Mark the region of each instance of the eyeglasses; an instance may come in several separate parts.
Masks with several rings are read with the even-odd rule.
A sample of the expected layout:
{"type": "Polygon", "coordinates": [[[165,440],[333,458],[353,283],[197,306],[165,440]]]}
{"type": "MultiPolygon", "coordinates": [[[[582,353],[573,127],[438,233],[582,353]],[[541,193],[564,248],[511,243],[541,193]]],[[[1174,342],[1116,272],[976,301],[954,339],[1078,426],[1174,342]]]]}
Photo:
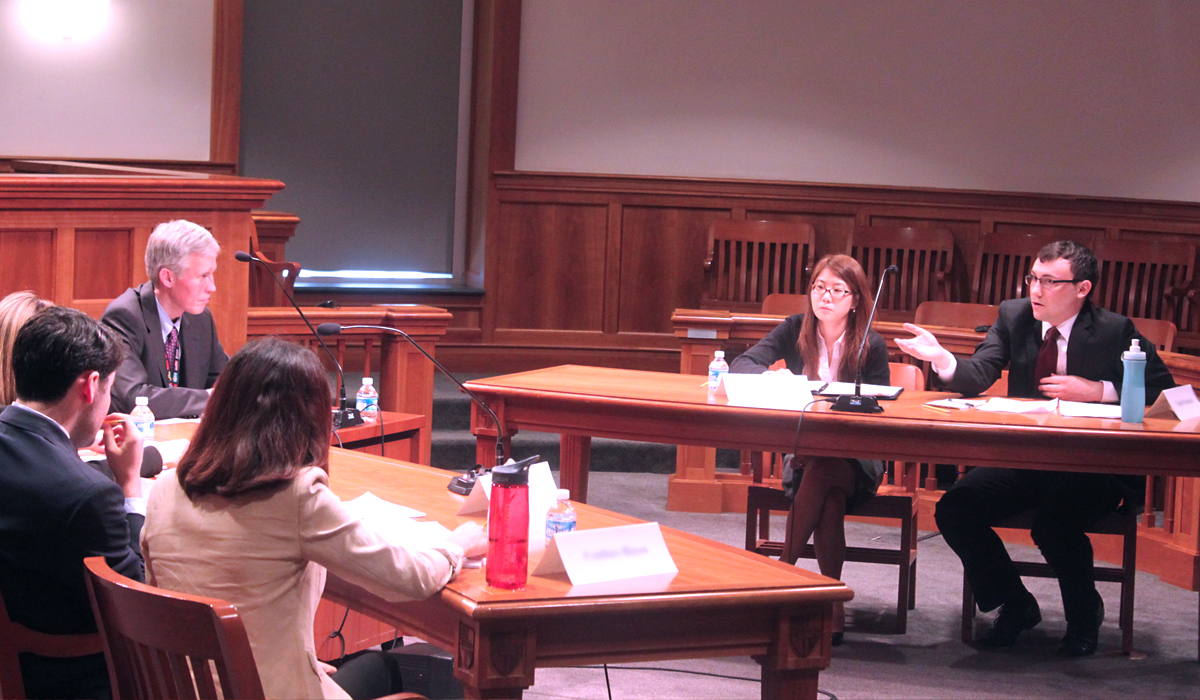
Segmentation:
{"type": "Polygon", "coordinates": [[[1073,284],[1082,281],[1073,279],[1056,279],[1048,277],[1036,277],[1031,274],[1027,274],[1024,279],[1025,284],[1031,289],[1035,282],[1040,285],[1043,289],[1051,290],[1065,284],[1073,284]]]}
{"type": "Polygon", "coordinates": [[[839,287],[829,288],[820,283],[814,283],[811,288],[811,292],[820,299],[828,292],[833,300],[838,301],[853,293],[850,290],[839,287]]]}

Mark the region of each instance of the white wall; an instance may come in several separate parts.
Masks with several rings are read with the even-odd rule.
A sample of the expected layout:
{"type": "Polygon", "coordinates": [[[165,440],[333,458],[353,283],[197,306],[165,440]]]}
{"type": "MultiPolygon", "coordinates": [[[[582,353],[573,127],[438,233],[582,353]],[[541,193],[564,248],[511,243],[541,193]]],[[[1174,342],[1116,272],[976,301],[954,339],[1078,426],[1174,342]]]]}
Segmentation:
{"type": "Polygon", "coordinates": [[[527,0],[523,2],[516,163],[519,170],[717,177],[1017,191],[1200,201],[1200,3],[1190,0],[624,0],[618,1],[527,0]]]}
{"type": "Polygon", "coordinates": [[[107,22],[99,34],[91,38],[43,40],[31,35],[18,19],[19,0],[0,0],[0,155],[209,161],[212,81],[213,0],[111,0],[107,22]]]}

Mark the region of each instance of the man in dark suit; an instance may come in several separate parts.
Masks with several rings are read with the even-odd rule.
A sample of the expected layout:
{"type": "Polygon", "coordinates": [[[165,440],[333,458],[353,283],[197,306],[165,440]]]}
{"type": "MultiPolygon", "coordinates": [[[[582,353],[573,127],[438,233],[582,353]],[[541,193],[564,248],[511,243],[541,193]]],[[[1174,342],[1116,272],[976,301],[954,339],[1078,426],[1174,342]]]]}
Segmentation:
{"type": "Polygon", "coordinates": [[[158,225],[148,241],[145,258],[148,282],[127,290],[108,305],[101,319],[104,323],[119,333],[126,343],[126,350],[113,387],[113,409],[125,412],[133,411],[137,396],[146,396],[155,418],[194,417],[202,413],[211,389],[228,358],[219,341],[211,313],[206,307],[215,288],[214,277],[219,246],[210,233],[198,225],[182,219],[158,225]]]}
{"type": "MultiPolygon", "coordinates": [[[[20,329],[11,352],[18,400],[0,413],[0,588],[10,619],[33,630],[56,635],[96,632],[84,579],[83,558],[103,555],[115,570],[135,580],[143,580],[143,565],[138,542],[145,511],[139,475],[142,452],[141,437],[126,415],[106,420],[114,374],[121,360],[120,341],[108,330],[81,312],[54,306],[35,315],[20,329]],[[102,424],[105,448],[115,482],[80,461],[77,449],[91,444],[102,424]]],[[[109,696],[108,674],[102,653],[90,656],[60,659],[23,655],[20,664],[28,698],[92,698],[109,696]]]]}
{"type": "MultiPolygon", "coordinates": [[[[935,516],[944,538],[959,556],[981,611],[1001,608],[992,628],[978,643],[986,648],[1012,646],[1020,633],[1041,621],[1038,603],[1023,585],[1003,544],[991,526],[999,520],[1032,509],[1036,512],[1030,534],[1057,576],[1068,626],[1057,653],[1069,657],[1093,655],[1104,615],[1102,600],[1095,587],[1092,547],[1084,529],[1125,502],[1135,502],[1145,484],[1141,477],[1120,477],[1092,474],[976,467],[946,492],[938,503],[935,516]]],[[[1009,396],[1026,398],[1041,397],[1090,402],[1118,402],[1123,375],[1122,355],[1136,338],[1147,355],[1145,380],[1147,404],[1175,382],[1151,343],[1138,334],[1131,319],[1094,306],[1088,298],[1099,274],[1096,259],[1089,249],[1067,240],[1043,247],[1027,279],[1031,297],[1002,303],[998,319],[970,359],[956,359],[927,331],[909,323],[904,327],[916,337],[897,341],[902,350],[933,365],[940,381],[949,389],[969,396],[983,392],[1009,368],[1009,396]]]]}

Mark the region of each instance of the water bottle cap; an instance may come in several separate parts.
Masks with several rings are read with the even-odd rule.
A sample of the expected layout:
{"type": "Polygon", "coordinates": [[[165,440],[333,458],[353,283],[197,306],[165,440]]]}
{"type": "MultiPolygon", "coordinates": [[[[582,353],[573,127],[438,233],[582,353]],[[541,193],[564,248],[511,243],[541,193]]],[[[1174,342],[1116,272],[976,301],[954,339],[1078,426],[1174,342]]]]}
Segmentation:
{"type": "Polygon", "coordinates": [[[492,480],[494,485],[528,485],[528,468],[540,457],[536,455],[518,462],[497,466],[492,469],[492,480]]]}
{"type": "Polygon", "coordinates": [[[1129,360],[1146,360],[1146,354],[1140,347],[1140,339],[1133,338],[1129,350],[1124,353],[1122,359],[1129,360]]]}
{"type": "Polygon", "coordinates": [[[716,358],[724,358],[725,354],[723,350],[716,350],[714,354],[715,359],[716,358]]]}
{"type": "Polygon", "coordinates": [[[570,499],[570,490],[561,488],[556,490],[556,499],[560,501],[570,499]]]}
{"type": "Polygon", "coordinates": [[[373,385],[373,379],[370,377],[364,377],[361,383],[365,386],[369,386],[373,385]]]}
{"type": "Polygon", "coordinates": [[[140,406],[148,406],[148,397],[144,396],[136,396],[135,399],[135,405],[140,406]]]}

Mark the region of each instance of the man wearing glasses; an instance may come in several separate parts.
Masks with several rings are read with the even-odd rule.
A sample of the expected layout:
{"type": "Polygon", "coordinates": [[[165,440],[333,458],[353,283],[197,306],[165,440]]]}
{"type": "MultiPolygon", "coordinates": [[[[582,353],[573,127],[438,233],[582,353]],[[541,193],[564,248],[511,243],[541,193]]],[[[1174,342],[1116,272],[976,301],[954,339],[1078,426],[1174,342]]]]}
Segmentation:
{"type": "MultiPolygon", "coordinates": [[[[994,522],[1031,509],[1036,513],[1030,534],[1058,578],[1068,628],[1057,653],[1068,658],[1094,654],[1105,608],[1095,586],[1092,547],[1084,529],[1124,503],[1138,503],[1143,496],[1144,478],[1137,477],[980,467],[972,470],[943,495],[934,514],[940,531],[961,560],[981,611],[1000,610],[990,631],[977,642],[982,648],[1012,647],[1021,632],[1038,624],[1042,619],[1036,599],[1024,587],[1003,544],[992,528],[994,522]]],[[[1001,303],[997,321],[970,358],[956,359],[926,330],[908,323],[904,327],[915,337],[896,341],[903,352],[932,363],[939,382],[950,390],[969,396],[985,391],[1008,369],[1008,396],[1092,402],[1118,402],[1123,372],[1121,357],[1136,337],[1147,354],[1145,382],[1147,405],[1175,382],[1151,343],[1137,333],[1132,320],[1093,305],[1088,299],[1098,277],[1098,264],[1090,249],[1069,240],[1044,246],[1025,279],[1031,296],[1001,303]]]]}

